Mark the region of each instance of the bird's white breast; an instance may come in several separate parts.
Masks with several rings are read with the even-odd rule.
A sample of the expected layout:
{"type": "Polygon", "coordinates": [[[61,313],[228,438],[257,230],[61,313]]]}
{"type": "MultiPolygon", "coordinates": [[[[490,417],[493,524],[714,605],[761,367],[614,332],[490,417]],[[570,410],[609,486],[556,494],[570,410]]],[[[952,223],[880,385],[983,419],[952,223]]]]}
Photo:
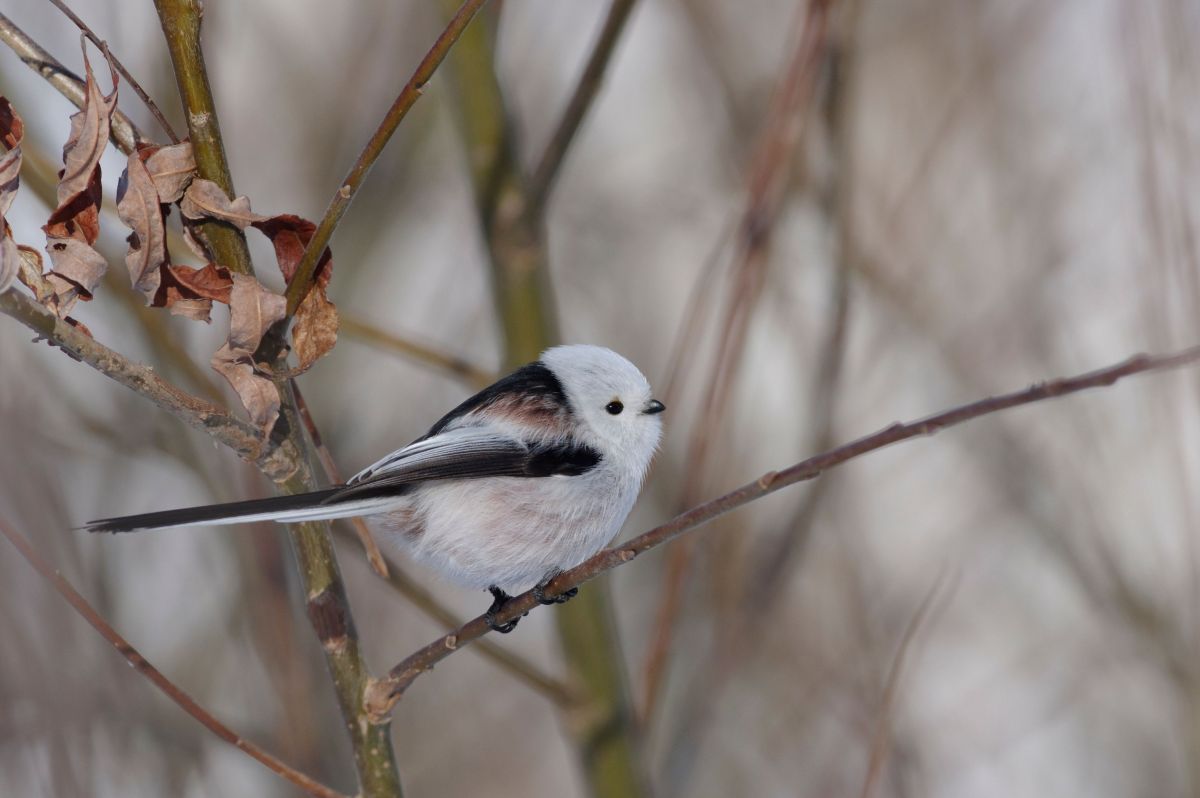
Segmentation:
{"type": "Polygon", "coordinates": [[[636,498],[641,478],[603,463],[582,475],[533,478],[504,477],[432,482],[421,485],[411,493],[408,505],[381,523],[389,538],[402,544],[412,557],[464,586],[482,589],[494,585],[513,595],[527,589],[547,576],[575,566],[605,546],[617,535],[636,498]]]}

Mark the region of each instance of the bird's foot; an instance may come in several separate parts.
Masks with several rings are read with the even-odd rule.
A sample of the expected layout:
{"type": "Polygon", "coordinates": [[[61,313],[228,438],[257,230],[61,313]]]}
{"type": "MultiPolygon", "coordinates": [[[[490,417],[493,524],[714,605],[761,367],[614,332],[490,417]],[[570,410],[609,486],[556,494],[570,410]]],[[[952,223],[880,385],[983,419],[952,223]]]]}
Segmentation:
{"type": "Polygon", "coordinates": [[[506,634],[514,630],[520,619],[519,617],[502,624],[497,622],[496,613],[500,612],[511,598],[508,594],[496,586],[492,586],[488,588],[493,597],[493,602],[485,614],[485,620],[489,628],[496,632],[506,634]]]}
{"type": "Polygon", "coordinates": [[[573,587],[555,596],[551,597],[546,596],[544,591],[551,581],[558,574],[554,574],[540,581],[532,590],[533,595],[538,602],[542,605],[563,604],[578,594],[578,587],[573,587]]]}

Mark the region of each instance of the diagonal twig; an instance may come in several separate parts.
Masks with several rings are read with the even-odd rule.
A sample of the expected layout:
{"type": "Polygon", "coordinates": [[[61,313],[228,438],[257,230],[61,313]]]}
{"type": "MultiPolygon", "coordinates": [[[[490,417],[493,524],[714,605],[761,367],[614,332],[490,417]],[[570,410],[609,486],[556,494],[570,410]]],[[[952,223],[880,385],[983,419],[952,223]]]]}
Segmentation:
{"type": "Polygon", "coordinates": [[[172,682],[148,661],[104,619],[64,577],[40,556],[26,538],[0,518],[0,531],[19,552],[24,559],[125,659],[133,669],[149,681],[177,705],[223,741],[237,748],[295,786],[318,798],[348,798],[342,794],[301,773],[231,730],[201,706],[188,694],[172,682]]]}
{"type": "Polygon", "coordinates": [[[578,130],[601,87],[605,73],[636,0],[613,0],[589,59],[570,99],[528,183],[527,189],[528,205],[533,215],[540,215],[551,192],[565,157],[578,130]]]}
{"type": "Polygon", "coordinates": [[[273,446],[266,443],[252,425],[228,414],[223,409],[189,394],[162,378],[151,368],[134,362],[105,346],[16,290],[0,293],[0,313],[11,317],[33,330],[38,336],[60,349],[72,358],[83,362],[112,379],[145,397],[191,426],[203,431],[273,478],[288,474],[295,451],[288,446],[273,446]]]}
{"type": "MultiPolygon", "coordinates": [[[[720,516],[788,486],[819,477],[823,471],[901,441],[932,435],[942,430],[996,412],[1094,388],[1107,387],[1130,375],[1181,368],[1200,361],[1200,345],[1160,356],[1141,354],[1102,369],[1033,385],[1029,388],[971,402],[908,423],[897,423],[777,471],[770,472],[722,496],[699,505],[617,547],[601,551],[583,563],[555,577],[544,590],[550,598],[587,581],[720,516]]],[[[487,618],[480,616],[407,657],[369,687],[366,696],[368,713],[375,722],[382,722],[413,681],[449,655],[490,631],[487,618]]],[[[540,605],[537,598],[530,591],[513,598],[495,615],[494,621],[501,624],[519,618],[540,605]]]]}
{"type": "MultiPolygon", "coordinates": [[[[0,12],[0,40],[10,48],[24,63],[41,76],[76,106],[83,106],[85,82],[51,55],[18,27],[7,17],[0,12]]],[[[138,142],[147,140],[144,135],[128,117],[118,110],[113,113],[110,129],[110,138],[123,153],[130,154],[138,142]]]]}
{"type": "Polygon", "coordinates": [[[888,671],[880,708],[872,737],[866,777],[861,792],[861,798],[871,798],[882,774],[888,750],[895,704],[905,660],[918,631],[930,615],[936,599],[942,591],[945,584],[944,571],[929,589],[906,626],[888,671]]]}
{"type": "Polygon", "coordinates": [[[63,0],[48,0],[54,5],[73,23],[78,27],[85,36],[104,52],[107,57],[127,83],[144,103],[152,115],[173,143],[180,143],[179,138],[158,106],[140,84],[117,58],[110,51],[106,42],[100,39],[84,21],[69,8],[63,0]]]}
{"type": "Polygon", "coordinates": [[[457,379],[476,390],[486,387],[497,379],[497,375],[457,355],[415,340],[388,332],[376,326],[348,315],[342,315],[339,332],[385,350],[398,353],[416,362],[442,372],[457,379]]]}
{"type": "Polygon", "coordinates": [[[406,115],[423,93],[425,85],[486,0],[465,0],[457,12],[426,54],[385,115],[382,121],[339,186],[305,250],[286,292],[288,302],[285,322],[293,316],[313,286],[319,258],[329,244],[334,230],[360,188],[367,174],[406,115]]]}
{"type": "MultiPolygon", "coordinates": [[[[297,414],[303,423],[316,454],[329,482],[341,485],[344,481],[338,468],[322,437],[299,386],[294,379],[289,379],[290,387],[295,400],[297,414]]],[[[366,554],[368,562],[375,573],[384,579],[388,579],[388,567],[378,546],[370,530],[360,516],[349,519],[366,554]]]]}
{"type": "MultiPolygon", "coordinates": [[[[709,431],[719,428],[727,407],[755,308],[762,294],[774,228],[782,207],[789,173],[786,166],[794,156],[808,120],[819,83],[818,78],[829,47],[828,25],[832,0],[808,0],[798,12],[791,50],[782,70],[748,170],[746,200],[740,215],[735,265],[731,273],[732,294],[724,310],[717,350],[706,379],[709,387],[701,412],[701,421],[694,426],[688,444],[686,460],[689,464],[680,506],[693,505],[700,497],[711,457],[713,438],[709,431]]],[[[668,557],[664,584],[643,669],[644,689],[641,711],[644,718],[653,717],[667,673],[666,665],[686,584],[693,562],[690,542],[673,549],[668,557]]]]}

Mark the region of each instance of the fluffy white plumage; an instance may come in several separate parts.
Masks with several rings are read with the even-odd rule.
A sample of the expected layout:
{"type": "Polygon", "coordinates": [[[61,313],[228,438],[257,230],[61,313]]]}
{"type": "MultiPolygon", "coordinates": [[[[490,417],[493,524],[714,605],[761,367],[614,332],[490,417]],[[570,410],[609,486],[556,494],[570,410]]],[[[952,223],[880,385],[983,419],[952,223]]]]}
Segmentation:
{"type": "MultiPolygon", "coordinates": [[[[373,523],[386,538],[397,542],[415,559],[465,587],[484,588],[496,585],[509,594],[525,590],[548,576],[577,565],[605,546],[616,536],[632,508],[662,433],[660,416],[643,411],[653,400],[648,381],[634,365],[615,352],[601,347],[577,345],[552,348],[540,359],[562,382],[576,423],[563,427],[532,423],[519,414],[490,413],[485,428],[496,435],[526,440],[539,439],[550,445],[580,442],[601,453],[601,462],[584,473],[536,478],[506,477],[428,482],[413,491],[408,502],[373,523]],[[629,410],[614,416],[604,409],[615,399],[629,410]]],[[[468,416],[459,423],[470,426],[476,421],[468,416]]]]}
{"type": "Polygon", "coordinates": [[[170,511],[89,522],[92,531],[125,531],[176,526],[233,524],[259,520],[286,522],[364,515],[375,526],[384,541],[405,550],[413,558],[463,586],[519,592],[582,562],[615,538],[634,503],[661,436],[660,403],[653,399],[648,381],[635,366],[619,354],[598,346],[570,345],[548,349],[541,358],[465,401],[435,424],[428,435],[379,460],[344,485],[310,494],[170,511]]]}

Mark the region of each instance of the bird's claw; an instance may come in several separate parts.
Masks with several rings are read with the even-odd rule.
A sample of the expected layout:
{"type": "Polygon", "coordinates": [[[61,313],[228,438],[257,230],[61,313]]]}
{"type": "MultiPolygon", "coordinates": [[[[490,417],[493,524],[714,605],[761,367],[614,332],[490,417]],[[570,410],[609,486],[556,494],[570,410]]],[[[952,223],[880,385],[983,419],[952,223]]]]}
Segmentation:
{"type": "Polygon", "coordinates": [[[534,598],[542,605],[549,605],[565,603],[578,594],[578,587],[573,587],[555,596],[551,597],[546,596],[544,591],[553,577],[550,577],[535,585],[532,591],[534,598]]]}
{"type": "Polygon", "coordinates": [[[498,587],[492,586],[488,588],[494,599],[484,617],[488,628],[498,633],[507,634],[515,629],[521,617],[514,619],[506,623],[499,623],[496,619],[496,613],[500,612],[511,597],[498,587]]]}

